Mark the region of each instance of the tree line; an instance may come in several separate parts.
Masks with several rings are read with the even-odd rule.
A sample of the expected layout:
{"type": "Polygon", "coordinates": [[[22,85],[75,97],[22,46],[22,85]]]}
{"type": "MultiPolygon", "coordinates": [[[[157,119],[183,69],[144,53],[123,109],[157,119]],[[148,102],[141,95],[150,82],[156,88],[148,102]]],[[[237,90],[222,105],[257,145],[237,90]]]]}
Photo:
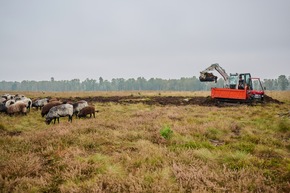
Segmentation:
{"type": "MultiPolygon", "coordinates": [[[[120,91],[143,90],[157,90],[188,91],[197,91],[210,90],[211,87],[223,87],[224,83],[223,79],[218,79],[217,83],[210,82],[200,82],[197,77],[193,76],[194,77],[175,79],[171,79],[151,78],[147,80],[143,77],[139,77],[136,79],[132,78],[128,79],[120,78],[113,78],[111,81],[105,80],[101,77],[97,80],[88,78],[81,82],[80,79],[64,80],[55,80],[52,76],[51,80],[43,81],[34,81],[24,80],[20,82],[14,81],[0,81],[0,90],[25,91],[120,91]]],[[[284,75],[280,75],[277,79],[265,79],[261,81],[263,86],[268,90],[290,90],[290,75],[288,78],[284,75]]],[[[254,82],[254,85],[257,85],[257,82],[254,82]]]]}

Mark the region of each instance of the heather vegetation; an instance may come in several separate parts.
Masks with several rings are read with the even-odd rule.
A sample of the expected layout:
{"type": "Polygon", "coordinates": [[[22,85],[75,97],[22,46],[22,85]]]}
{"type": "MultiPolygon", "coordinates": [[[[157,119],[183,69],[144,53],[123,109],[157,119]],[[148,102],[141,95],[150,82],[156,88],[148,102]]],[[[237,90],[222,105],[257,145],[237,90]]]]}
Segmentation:
{"type": "MultiPolygon", "coordinates": [[[[285,103],[269,103],[250,106],[246,105],[231,105],[223,107],[192,105],[149,105],[142,103],[91,102],[99,111],[95,118],[73,119],[72,123],[68,122],[66,118],[60,118],[60,124],[46,125],[38,110],[33,109],[25,116],[21,115],[9,116],[5,114],[0,114],[0,192],[289,192],[290,184],[290,145],[289,141],[290,133],[290,91],[267,91],[269,96],[285,103]]],[[[72,100],[76,97],[111,96],[140,96],[149,101],[151,96],[184,96],[188,97],[207,96],[209,92],[139,92],[24,92],[26,96],[33,98],[48,96],[56,98],[68,98],[72,100]]]]}

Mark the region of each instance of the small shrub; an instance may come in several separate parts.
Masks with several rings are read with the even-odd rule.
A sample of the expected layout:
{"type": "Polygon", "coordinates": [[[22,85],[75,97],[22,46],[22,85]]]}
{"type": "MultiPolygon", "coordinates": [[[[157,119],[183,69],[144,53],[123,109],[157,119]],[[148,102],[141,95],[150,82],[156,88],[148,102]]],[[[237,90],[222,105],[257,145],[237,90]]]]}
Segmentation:
{"type": "Polygon", "coordinates": [[[160,134],[163,138],[168,139],[170,139],[172,137],[173,133],[173,132],[170,127],[171,126],[166,125],[160,130],[160,134]]]}

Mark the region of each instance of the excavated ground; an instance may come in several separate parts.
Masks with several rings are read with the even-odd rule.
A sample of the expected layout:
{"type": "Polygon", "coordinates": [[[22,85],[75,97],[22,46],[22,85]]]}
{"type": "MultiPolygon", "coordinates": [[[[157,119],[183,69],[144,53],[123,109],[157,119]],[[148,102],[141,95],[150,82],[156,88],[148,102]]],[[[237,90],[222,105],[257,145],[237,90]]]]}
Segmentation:
{"type": "MultiPolygon", "coordinates": [[[[103,103],[107,103],[111,102],[121,104],[132,104],[141,103],[149,105],[174,105],[178,106],[189,105],[212,106],[213,106],[217,105],[216,101],[212,99],[208,96],[209,97],[193,97],[171,96],[135,96],[129,95],[131,96],[104,96],[86,97],[64,98],[59,99],[63,101],[68,101],[75,102],[81,100],[85,100],[89,102],[90,103],[96,103],[94,102],[103,103]]],[[[282,102],[265,95],[264,98],[264,104],[271,103],[282,104],[282,102]]],[[[221,106],[220,102],[218,105],[221,106]]]]}

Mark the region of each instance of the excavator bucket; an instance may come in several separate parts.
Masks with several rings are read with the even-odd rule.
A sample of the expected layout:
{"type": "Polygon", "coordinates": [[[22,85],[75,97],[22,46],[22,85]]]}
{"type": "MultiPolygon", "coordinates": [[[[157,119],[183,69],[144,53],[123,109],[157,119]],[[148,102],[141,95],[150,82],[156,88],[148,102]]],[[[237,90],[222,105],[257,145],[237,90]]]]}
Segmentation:
{"type": "Polygon", "coordinates": [[[199,80],[202,82],[213,82],[213,81],[217,82],[217,76],[215,76],[211,73],[206,73],[208,72],[204,73],[199,77],[199,80]]]}

